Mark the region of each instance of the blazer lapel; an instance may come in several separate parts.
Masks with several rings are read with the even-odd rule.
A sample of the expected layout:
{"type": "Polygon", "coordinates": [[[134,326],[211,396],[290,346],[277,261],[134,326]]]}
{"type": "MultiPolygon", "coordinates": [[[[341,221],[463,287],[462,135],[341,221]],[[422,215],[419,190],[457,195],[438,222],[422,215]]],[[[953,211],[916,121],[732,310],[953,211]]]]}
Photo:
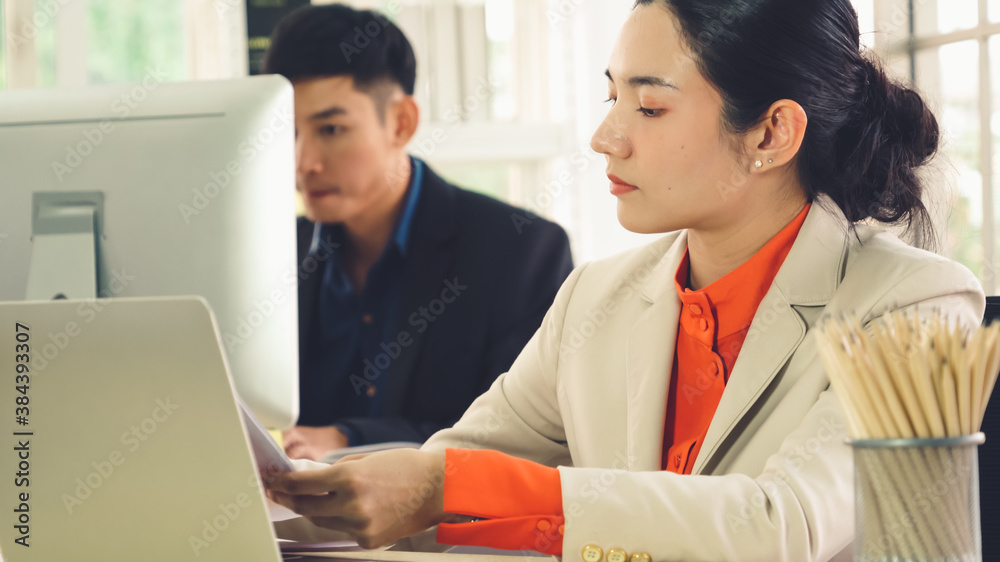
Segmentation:
{"type": "Polygon", "coordinates": [[[778,274],[758,308],[696,461],[692,473],[700,474],[742,417],[749,411],[799,347],[809,329],[806,323],[793,306],[824,306],[832,297],[843,275],[843,263],[846,252],[846,220],[826,199],[819,199],[814,204],[778,274]]]}
{"type": "Polygon", "coordinates": [[[806,333],[806,326],[781,293],[772,287],[762,301],[748,333],[746,341],[735,364],[692,471],[693,475],[698,474],[745,413],[750,409],[801,343],[806,333]]]}
{"type": "Polygon", "coordinates": [[[674,355],[681,304],[673,285],[676,270],[687,248],[687,234],[682,232],[654,269],[649,279],[640,289],[641,296],[649,305],[632,326],[628,336],[626,365],[627,403],[627,450],[629,471],[660,471],[667,398],[674,355]]]}

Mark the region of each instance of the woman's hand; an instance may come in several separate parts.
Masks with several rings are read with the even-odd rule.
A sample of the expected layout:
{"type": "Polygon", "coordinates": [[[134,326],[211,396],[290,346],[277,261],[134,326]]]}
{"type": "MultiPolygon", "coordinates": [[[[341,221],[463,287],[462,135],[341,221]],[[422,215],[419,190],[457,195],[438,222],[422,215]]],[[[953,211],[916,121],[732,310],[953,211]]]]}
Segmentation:
{"type": "Polygon", "coordinates": [[[315,525],[348,533],[365,549],[376,548],[417,533],[444,521],[443,504],[443,490],[445,470],[445,453],[401,449],[348,457],[325,469],[282,473],[264,482],[272,500],[305,517],[315,525]]]}

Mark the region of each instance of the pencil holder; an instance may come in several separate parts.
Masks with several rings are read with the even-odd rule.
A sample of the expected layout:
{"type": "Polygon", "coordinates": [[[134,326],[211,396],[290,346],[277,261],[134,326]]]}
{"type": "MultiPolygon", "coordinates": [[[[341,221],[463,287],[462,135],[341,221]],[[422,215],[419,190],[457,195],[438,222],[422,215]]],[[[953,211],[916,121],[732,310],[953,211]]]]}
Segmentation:
{"type": "Polygon", "coordinates": [[[935,439],[850,440],[853,449],[855,466],[856,527],[854,562],[982,562],[979,501],[978,446],[986,440],[983,433],[959,437],[935,439]]]}

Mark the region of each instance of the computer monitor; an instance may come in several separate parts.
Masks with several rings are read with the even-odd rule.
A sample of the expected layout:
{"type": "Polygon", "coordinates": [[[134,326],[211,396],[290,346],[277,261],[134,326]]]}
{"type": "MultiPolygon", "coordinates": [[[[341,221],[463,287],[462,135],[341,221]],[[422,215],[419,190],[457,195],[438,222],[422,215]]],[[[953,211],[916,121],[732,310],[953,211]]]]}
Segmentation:
{"type": "Polygon", "coordinates": [[[153,72],[142,83],[66,89],[2,91],[0,99],[0,300],[91,299],[79,306],[76,326],[39,338],[33,359],[43,374],[46,357],[58,353],[101,312],[101,298],[149,296],[201,295],[209,301],[218,322],[238,392],[265,425],[277,429],[293,425],[298,413],[297,271],[295,214],[293,89],[285,79],[273,75],[222,81],[161,83],[153,72]]]}

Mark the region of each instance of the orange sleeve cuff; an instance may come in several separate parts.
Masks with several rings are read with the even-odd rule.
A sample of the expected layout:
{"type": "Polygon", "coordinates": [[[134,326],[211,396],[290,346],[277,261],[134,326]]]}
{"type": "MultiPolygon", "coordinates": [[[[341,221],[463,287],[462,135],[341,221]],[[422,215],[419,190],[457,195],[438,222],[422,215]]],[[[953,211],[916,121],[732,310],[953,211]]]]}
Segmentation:
{"type": "Polygon", "coordinates": [[[444,512],[483,518],[487,520],[470,523],[439,525],[436,539],[443,544],[483,546],[509,550],[533,550],[554,555],[561,555],[564,518],[562,511],[561,480],[557,469],[489,450],[446,449],[444,492],[444,512]]]}

